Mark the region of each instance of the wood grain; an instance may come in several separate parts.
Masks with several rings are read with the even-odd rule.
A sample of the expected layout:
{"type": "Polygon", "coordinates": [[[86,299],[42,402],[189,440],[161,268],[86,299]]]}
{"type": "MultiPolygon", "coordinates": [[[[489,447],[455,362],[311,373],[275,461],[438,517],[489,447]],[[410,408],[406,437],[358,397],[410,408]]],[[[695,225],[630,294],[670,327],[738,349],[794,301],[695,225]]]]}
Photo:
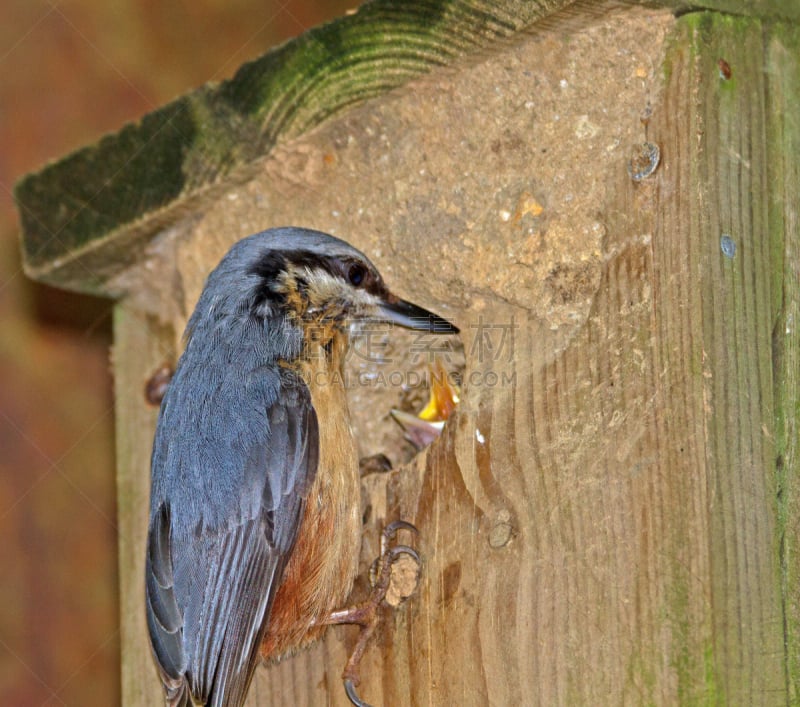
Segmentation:
{"type": "Polygon", "coordinates": [[[684,410],[691,415],[683,430],[671,414],[667,421],[677,463],[689,452],[697,459],[684,470],[694,478],[684,506],[677,497],[675,509],[696,507],[692,515],[704,522],[696,538],[687,532],[687,590],[693,577],[701,582],[685,594],[693,649],[683,664],[694,678],[688,682],[688,696],[705,695],[739,703],[781,702],[783,693],[782,632],[775,531],[776,505],[771,333],[775,312],[771,296],[771,247],[767,217],[766,97],[762,61],[762,26],[756,21],[701,14],[684,18],[677,48],[666,68],[668,80],[664,111],[666,120],[653,126],[666,154],[674,156],[668,167],[675,199],[661,199],[658,218],[664,247],[656,250],[656,298],[661,304],[659,349],[667,370],[668,410],[684,410]],[[725,256],[719,243],[727,235],[738,245],[733,259],[725,256]],[[736,68],[730,81],[720,75],[718,64],[720,57],[736,68]]]}
{"type": "Polygon", "coordinates": [[[570,0],[510,0],[501,4],[479,0],[445,2],[381,0],[366,4],[353,15],[313,29],[240,68],[230,81],[208,84],[145,116],[142,120],[20,180],[14,190],[23,230],[23,254],[26,271],[31,277],[63,287],[94,293],[118,294],[108,281],[141,257],[149,240],[159,231],[187,216],[236,182],[243,182],[258,169],[258,163],[277,143],[307,131],[344,110],[403,85],[411,79],[475,53],[488,50],[544,17],[570,4],[570,0]]]}
{"type": "Polygon", "coordinates": [[[513,364],[517,385],[505,390],[468,390],[445,435],[408,475],[422,474],[421,489],[395,478],[398,513],[419,525],[426,562],[418,601],[397,617],[380,667],[371,672],[362,693],[392,704],[783,704],[787,701],[776,473],[773,324],[780,315],[780,270],[772,269],[776,246],[786,232],[769,218],[767,88],[762,63],[764,29],[758,21],[698,13],[679,20],[667,62],[665,93],[653,112],[648,136],[660,144],[664,162],[654,178],[636,186],[621,172],[603,216],[608,232],[605,267],[585,328],[546,366],[530,366],[537,343],[534,324],[498,301],[488,315],[505,322],[514,314],[522,324],[513,364]],[[736,242],[735,256],[728,259],[719,242],[724,233],[736,242]],[[720,77],[718,60],[723,56],[733,69],[732,84],[720,77]]]}
{"type": "Polygon", "coordinates": [[[778,25],[772,28],[765,39],[767,122],[769,224],[772,244],[772,296],[776,314],[773,331],[773,379],[776,422],[775,443],[776,460],[775,465],[778,507],[777,520],[781,567],[781,588],[783,599],[788,700],[792,705],[800,701],[800,605],[797,588],[800,583],[800,499],[797,481],[800,471],[798,452],[798,413],[800,409],[800,339],[797,328],[800,317],[800,223],[797,205],[800,192],[800,166],[796,158],[800,151],[800,122],[797,118],[800,107],[800,33],[796,26],[778,25]]]}
{"type": "MultiPolygon", "coordinates": [[[[798,171],[800,73],[797,29],[712,13],[689,13],[676,21],[663,71],[663,92],[654,101],[646,138],[661,147],[661,164],[652,177],[635,184],[620,163],[597,215],[605,230],[600,278],[592,285],[590,314],[564,346],[544,351],[543,323],[523,304],[486,294],[480,314],[487,322],[516,322],[513,350],[498,359],[468,346],[468,372],[484,383],[491,372],[505,385],[465,385],[460,405],[440,440],[412,462],[369,487],[373,505],[419,526],[423,571],[419,593],[389,619],[365,657],[361,695],[375,705],[787,704],[798,696],[798,501],[797,486],[798,336],[798,171]],[[719,71],[720,58],[731,68],[729,78],[719,71]]],[[[115,355],[119,418],[121,562],[125,704],[157,704],[156,682],[142,643],[141,588],[148,462],[155,413],[144,408],[141,387],[148,371],[161,363],[161,342],[173,340],[123,304],[117,316],[115,355]]],[[[308,650],[258,672],[248,704],[346,705],[339,676],[356,630],[340,626],[308,650]]],[[[569,172],[577,190],[590,173],[578,167],[569,172]]],[[[368,529],[365,556],[376,551],[375,528],[368,529]]],[[[475,314],[467,304],[456,320],[475,314]]]]}
{"type": "MultiPolygon", "coordinates": [[[[385,94],[433,70],[496,50],[505,42],[566,10],[576,17],[626,4],[623,0],[504,0],[377,0],[363,5],[357,13],[312,30],[241,67],[232,80],[204,85],[93,144],[22,178],[14,189],[22,226],[24,266],[29,276],[65,288],[99,294],[122,294],[109,281],[142,255],[149,241],[160,231],[200,210],[233,183],[242,183],[258,171],[258,163],[278,142],[305,133],[332,117],[367,100],[385,94]]],[[[666,7],[677,13],[699,8],[766,18],[799,19],[800,5],[796,0],[628,0],[627,4],[666,7]]]]}
{"type": "Polygon", "coordinates": [[[164,703],[161,685],[149,647],[145,617],[144,568],[149,506],[150,458],[158,408],[145,402],[145,386],[149,376],[166,362],[174,362],[174,353],[171,349],[174,336],[151,318],[128,306],[124,302],[116,306],[114,318],[114,346],[112,354],[115,384],[116,435],[117,453],[117,504],[120,592],[121,693],[122,705],[155,705],[164,703]]]}

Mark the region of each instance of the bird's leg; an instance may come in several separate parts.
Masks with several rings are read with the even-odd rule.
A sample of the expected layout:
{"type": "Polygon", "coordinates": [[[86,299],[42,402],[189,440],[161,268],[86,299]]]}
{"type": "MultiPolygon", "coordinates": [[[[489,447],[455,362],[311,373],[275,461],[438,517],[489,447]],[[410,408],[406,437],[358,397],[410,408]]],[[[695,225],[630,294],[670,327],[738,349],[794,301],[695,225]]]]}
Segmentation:
{"type": "Polygon", "coordinates": [[[416,587],[421,563],[419,555],[412,547],[401,544],[390,546],[398,530],[402,529],[417,533],[417,529],[411,524],[405,521],[398,520],[391,523],[385,527],[381,535],[381,552],[370,571],[370,578],[372,589],[368,598],[358,605],[331,613],[323,623],[328,624],[358,624],[361,628],[361,632],[348,660],[342,675],[347,695],[355,707],[370,707],[360,699],[355,689],[360,683],[360,662],[368,643],[380,620],[379,607],[384,602],[394,608],[411,595],[416,587]]]}

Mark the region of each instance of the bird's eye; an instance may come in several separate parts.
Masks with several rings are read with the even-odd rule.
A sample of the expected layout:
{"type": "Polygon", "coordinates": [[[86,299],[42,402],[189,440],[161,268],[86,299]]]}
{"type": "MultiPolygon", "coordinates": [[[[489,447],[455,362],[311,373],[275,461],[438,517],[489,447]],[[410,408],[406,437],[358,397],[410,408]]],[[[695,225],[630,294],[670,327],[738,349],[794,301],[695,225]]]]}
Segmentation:
{"type": "Polygon", "coordinates": [[[367,275],[367,270],[365,266],[358,263],[353,263],[348,270],[348,280],[352,285],[357,287],[363,284],[367,275]]]}

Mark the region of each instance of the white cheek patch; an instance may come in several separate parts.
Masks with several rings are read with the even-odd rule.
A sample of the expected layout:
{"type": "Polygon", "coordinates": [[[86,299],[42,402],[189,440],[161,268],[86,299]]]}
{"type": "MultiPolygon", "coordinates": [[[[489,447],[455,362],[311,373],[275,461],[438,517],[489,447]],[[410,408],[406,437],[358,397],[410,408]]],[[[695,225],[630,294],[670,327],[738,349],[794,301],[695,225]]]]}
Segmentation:
{"type": "Polygon", "coordinates": [[[308,283],[309,299],[315,302],[324,302],[341,299],[345,293],[345,285],[340,279],[333,276],[325,270],[304,268],[304,277],[308,283]]]}
{"type": "Polygon", "coordinates": [[[364,312],[370,311],[378,306],[381,302],[380,298],[379,298],[365,290],[351,288],[349,291],[351,301],[359,311],[364,312]]]}
{"type": "Polygon", "coordinates": [[[309,299],[315,302],[336,302],[342,310],[347,309],[354,317],[363,316],[368,316],[373,313],[381,302],[379,298],[365,290],[354,287],[324,270],[320,269],[311,270],[306,267],[305,274],[308,283],[309,299]]]}

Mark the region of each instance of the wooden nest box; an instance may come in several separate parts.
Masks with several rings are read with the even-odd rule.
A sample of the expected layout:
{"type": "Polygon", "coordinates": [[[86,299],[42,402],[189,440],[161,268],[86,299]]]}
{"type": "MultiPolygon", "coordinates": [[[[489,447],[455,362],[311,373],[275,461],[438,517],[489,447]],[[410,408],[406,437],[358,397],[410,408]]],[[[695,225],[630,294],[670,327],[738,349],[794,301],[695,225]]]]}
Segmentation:
{"type": "MultiPolygon", "coordinates": [[[[179,353],[182,329],[208,273],[232,242],[273,225],[305,225],[345,238],[368,254],[393,289],[459,324],[465,360],[460,405],[433,446],[365,485],[365,558],[374,554],[377,528],[397,516],[416,523],[424,562],[419,589],[387,622],[366,654],[360,694],[375,705],[788,704],[800,700],[800,462],[797,443],[800,402],[800,166],[800,2],[726,0],[573,3],[555,0],[374,1],[352,15],[316,29],[241,68],[232,80],[199,89],[23,180],[17,187],[27,273],[46,283],[117,298],[113,360],[116,380],[123,696],[125,705],[160,704],[161,697],[145,634],[142,585],[151,445],[157,410],[145,400],[145,381],[179,353]]],[[[308,650],[258,671],[248,704],[346,704],[339,676],[356,633],[340,626],[308,650]]],[[[357,406],[383,421],[397,391],[358,390],[357,406]]],[[[396,431],[389,426],[365,433],[378,447],[396,431]]]]}

